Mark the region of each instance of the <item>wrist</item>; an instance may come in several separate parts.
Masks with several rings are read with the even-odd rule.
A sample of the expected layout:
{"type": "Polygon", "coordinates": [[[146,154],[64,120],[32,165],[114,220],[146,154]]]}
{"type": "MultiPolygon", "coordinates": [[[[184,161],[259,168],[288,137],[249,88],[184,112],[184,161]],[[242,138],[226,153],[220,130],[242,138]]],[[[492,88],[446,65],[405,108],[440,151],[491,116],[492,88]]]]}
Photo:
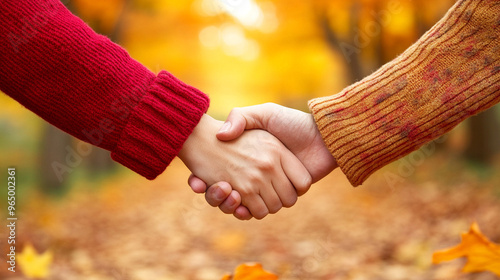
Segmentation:
{"type": "Polygon", "coordinates": [[[202,148],[212,146],[211,142],[216,141],[215,135],[220,126],[222,124],[205,113],[201,118],[199,122],[187,139],[184,144],[178,155],[178,156],[189,168],[195,157],[200,154],[202,148]],[[211,134],[214,137],[210,137],[211,134]]]}

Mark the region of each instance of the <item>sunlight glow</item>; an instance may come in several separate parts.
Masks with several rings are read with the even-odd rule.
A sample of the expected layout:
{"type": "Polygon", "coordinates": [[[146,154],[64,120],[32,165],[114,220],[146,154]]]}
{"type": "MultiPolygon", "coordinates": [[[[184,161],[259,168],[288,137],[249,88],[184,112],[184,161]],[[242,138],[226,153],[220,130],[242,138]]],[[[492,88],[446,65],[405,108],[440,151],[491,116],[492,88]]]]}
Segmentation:
{"type": "Polygon", "coordinates": [[[199,38],[202,45],[209,49],[221,48],[226,55],[240,58],[249,61],[257,59],[260,53],[260,46],[255,40],[249,39],[245,36],[244,28],[234,24],[225,24],[219,27],[215,26],[209,26],[200,31],[199,38]]]}
{"type": "Polygon", "coordinates": [[[223,14],[228,14],[236,20],[247,29],[256,29],[267,34],[273,32],[277,29],[279,22],[276,13],[276,6],[270,1],[262,1],[258,4],[253,0],[196,0],[193,4],[194,9],[201,15],[213,17],[223,14]]]}
{"type": "Polygon", "coordinates": [[[208,48],[213,49],[218,47],[220,43],[220,38],[221,36],[219,28],[215,26],[210,26],[205,28],[200,32],[199,37],[200,40],[203,45],[208,48]]]}
{"type": "Polygon", "coordinates": [[[258,4],[253,0],[198,0],[193,3],[194,9],[203,16],[215,16],[223,14],[228,14],[239,22],[239,24],[231,23],[226,23],[219,26],[209,26],[200,31],[199,35],[199,39],[202,45],[208,49],[220,49],[227,55],[250,61],[258,58],[260,54],[261,50],[259,43],[255,40],[246,37],[245,30],[258,30],[263,33],[272,33],[278,28],[279,22],[276,13],[276,9],[274,5],[271,1],[263,1],[258,4]]]}
{"type": "Polygon", "coordinates": [[[263,12],[259,6],[252,0],[218,0],[224,10],[231,15],[240,21],[244,25],[247,27],[258,27],[262,25],[264,17],[263,12]]]}

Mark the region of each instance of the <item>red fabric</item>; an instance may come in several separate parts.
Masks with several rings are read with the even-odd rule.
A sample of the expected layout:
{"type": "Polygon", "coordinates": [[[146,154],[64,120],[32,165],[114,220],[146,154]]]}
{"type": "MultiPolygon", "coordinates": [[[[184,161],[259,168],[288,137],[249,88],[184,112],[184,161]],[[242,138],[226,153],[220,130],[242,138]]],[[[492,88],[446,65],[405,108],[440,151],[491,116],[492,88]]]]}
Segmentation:
{"type": "Polygon", "coordinates": [[[179,151],[209,105],[208,97],[198,90],[183,83],[164,70],[156,75],[131,58],[125,50],[105,37],[97,34],[81,20],[72,14],[57,0],[2,0],[0,6],[0,89],[30,110],[57,127],[80,139],[111,151],[113,159],[149,179],[153,179],[162,172],[179,151]]]}

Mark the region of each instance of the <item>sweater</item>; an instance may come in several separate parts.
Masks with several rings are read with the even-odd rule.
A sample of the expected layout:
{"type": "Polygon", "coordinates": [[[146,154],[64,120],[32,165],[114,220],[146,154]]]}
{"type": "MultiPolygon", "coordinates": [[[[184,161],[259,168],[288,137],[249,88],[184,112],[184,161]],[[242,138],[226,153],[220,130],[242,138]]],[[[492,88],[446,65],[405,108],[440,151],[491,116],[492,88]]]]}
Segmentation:
{"type": "Polygon", "coordinates": [[[198,90],[181,82],[168,72],[163,71],[156,75],[130,57],[125,50],[105,37],[97,34],[81,20],[75,16],[58,0],[0,0],[0,89],[51,124],[80,139],[108,150],[114,160],[147,178],[152,179],[159,175],[179,152],[183,144],[208,108],[209,98],[198,90]]]}
{"type": "Polygon", "coordinates": [[[353,186],[357,186],[363,183],[369,175],[384,166],[416,150],[426,143],[446,133],[465,119],[489,108],[500,101],[500,0],[459,0],[448,12],[445,16],[413,45],[398,57],[364,79],[331,96],[310,100],[309,107],[326,144],[353,186]]]}

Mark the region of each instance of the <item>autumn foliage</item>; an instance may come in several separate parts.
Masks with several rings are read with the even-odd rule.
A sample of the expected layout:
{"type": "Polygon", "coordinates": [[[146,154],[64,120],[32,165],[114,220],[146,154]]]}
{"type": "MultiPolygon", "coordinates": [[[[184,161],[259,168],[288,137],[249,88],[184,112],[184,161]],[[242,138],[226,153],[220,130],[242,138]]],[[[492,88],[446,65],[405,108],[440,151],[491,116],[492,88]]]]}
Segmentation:
{"type": "Polygon", "coordinates": [[[464,272],[476,272],[489,271],[494,273],[500,277],[500,245],[494,243],[482,234],[477,223],[473,223],[470,228],[469,232],[462,234],[462,242],[455,247],[445,250],[437,252],[433,254],[433,263],[438,264],[442,262],[457,259],[455,258],[467,257],[468,261],[463,269],[464,272]]]}
{"type": "MultiPolygon", "coordinates": [[[[18,271],[15,275],[1,268],[0,279],[13,280],[37,279],[64,280],[94,279],[167,280],[223,280],[370,279],[398,280],[405,279],[494,279],[490,272],[475,274],[463,273],[459,261],[444,262],[461,257],[468,257],[465,272],[486,270],[498,274],[498,246],[483,236],[476,225],[463,238],[461,245],[443,252],[433,253],[456,239],[456,234],[476,221],[494,242],[500,242],[499,214],[500,210],[500,163],[492,163],[494,173],[484,169],[475,170],[455,157],[463,150],[466,140],[460,127],[417,164],[406,158],[373,175],[362,187],[353,189],[339,169],[319,182],[291,208],[260,221],[241,222],[210,207],[201,196],[195,196],[185,183],[190,173],[179,161],[174,161],[158,179],[150,182],[124,168],[98,178],[87,175],[85,167],[92,164],[89,160],[76,167],[65,183],[70,187],[61,197],[49,197],[41,192],[37,173],[41,165],[51,165],[40,160],[42,121],[5,95],[0,93],[1,163],[19,167],[19,191],[18,271]],[[386,174],[397,177],[397,183],[388,182],[386,174]]],[[[125,48],[131,56],[155,72],[166,69],[185,82],[209,94],[211,101],[210,114],[222,120],[232,108],[273,101],[297,109],[307,110],[307,99],[338,92],[358,75],[368,74],[404,50],[439,19],[455,1],[417,0],[268,0],[248,1],[256,4],[256,21],[245,18],[214,0],[181,1],[177,0],[64,0],[75,13],[100,33],[106,34],[125,48]]],[[[6,251],[6,242],[0,241],[0,249],[6,251]]],[[[232,4],[247,2],[228,0],[232,4]]]]}
{"type": "Polygon", "coordinates": [[[222,278],[222,280],[277,280],[278,278],[277,276],[271,273],[264,270],[261,264],[243,264],[238,266],[235,271],[233,275],[227,275],[222,278]]]}
{"type": "Polygon", "coordinates": [[[53,254],[51,251],[47,251],[41,254],[38,253],[32,245],[28,243],[24,246],[23,250],[19,255],[17,259],[22,272],[27,278],[34,279],[44,279],[49,276],[50,271],[50,267],[53,261],[53,254]]]}

